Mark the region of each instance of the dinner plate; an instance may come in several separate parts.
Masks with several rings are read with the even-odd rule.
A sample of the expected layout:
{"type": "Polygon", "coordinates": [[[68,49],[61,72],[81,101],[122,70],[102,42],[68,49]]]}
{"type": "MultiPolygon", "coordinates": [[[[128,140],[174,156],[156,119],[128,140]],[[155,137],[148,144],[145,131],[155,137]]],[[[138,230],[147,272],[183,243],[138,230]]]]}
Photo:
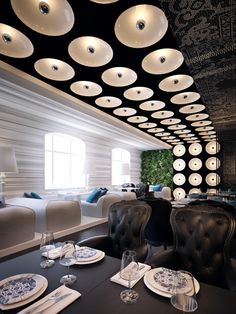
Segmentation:
{"type": "Polygon", "coordinates": [[[84,246],[85,247],[78,247],[80,248],[76,249],[76,253],[77,261],[80,262],[87,262],[91,261],[96,260],[101,256],[103,252],[99,250],[92,248],[84,246]]]}
{"type": "Polygon", "coordinates": [[[99,251],[102,253],[98,256],[98,258],[88,261],[78,261],[74,264],[79,265],[85,265],[95,263],[101,260],[105,257],[105,253],[103,251],[99,251]]]}
{"type": "MultiPolygon", "coordinates": [[[[149,273],[151,272],[152,276],[154,272],[151,271],[155,270],[156,272],[156,269],[151,269],[151,270],[145,273],[144,278],[144,282],[147,288],[148,288],[153,292],[164,297],[171,298],[172,294],[168,292],[161,290],[160,290],[152,285],[147,279],[150,275],[149,273]]],[[[198,281],[194,278],[194,281],[196,293],[198,293],[200,289],[200,286],[198,281]]],[[[187,292],[189,293],[185,293],[188,295],[188,294],[191,295],[192,291],[187,292]]]]}
{"type": "MultiPolygon", "coordinates": [[[[5,304],[0,304],[0,309],[3,310],[8,310],[23,306],[33,301],[38,298],[41,294],[43,294],[46,289],[47,289],[48,283],[47,279],[44,277],[40,275],[30,274],[26,274],[28,275],[32,275],[37,276],[38,279],[40,276],[43,283],[43,284],[40,290],[38,290],[31,296],[26,299],[23,300],[18,302],[4,305],[5,304]]],[[[13,277],[15,277],[14,275],[13,277]]],[[[10,276],[9,278],[11,278],[10,276]]]]}

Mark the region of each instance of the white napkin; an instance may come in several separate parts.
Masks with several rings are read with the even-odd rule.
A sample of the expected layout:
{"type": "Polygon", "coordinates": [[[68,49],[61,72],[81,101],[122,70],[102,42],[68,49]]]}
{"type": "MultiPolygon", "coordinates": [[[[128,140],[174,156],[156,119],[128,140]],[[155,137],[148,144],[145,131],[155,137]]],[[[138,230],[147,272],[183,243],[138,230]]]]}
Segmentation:
{"type": "MultiPolygon", "coordinates": [[[[46,299],[50,296],[55,294],[57,291],[61,291],[60,296],[71,293],[70,295],[69,295],[64,299],[54,304],[47,309],[46,310],[46,306],[50,304],[49,303],[45,304],[45,313],[50,314],[54,314],[58,313],[82,295],[77,291],[69,288],[64,285],[63,285],[53,291],[42,299],[41,299],[23,310],[17,313],[18,314],[23,314],[28,311],[32,309],[36,306],[42,303],[42,307],[37,308],[36,312],[40,312],[38,311],[43,310],[44,306],[43,304],[46,299]]],[[[48,301],[53,303],[53,299],[52,301],[48,301]]],[[[34,313],[35,312],[33,310],[32,313],[34,313]]]]}
{"type": "Polygon", "coordinates": [[[42,256],[47,257],[47,253],[48,255],[49,260],[50,259],[56,259],[60,257],[61,253],[61,247],[62,249],[61,245],[60,247],[55,248],[48,251],[48,253],[47,252],[43,252],[42,255],[42,256]]]}
{"type": "MultiPolygon", "coordinates": [[[[139,275],[137,279],[131,280],[131,288],[142,278],[147,271],[151,269],[151,266],[142,263],[138,263],[139,267],[140,270],[138,271],[139,275]]],[[[128,280],[122,279],[120,276],[120,272],[114,275],[114,276],[110,278],[111,281],[119,284],[128,288],[129,287],[129,283],[128,280]]]]}

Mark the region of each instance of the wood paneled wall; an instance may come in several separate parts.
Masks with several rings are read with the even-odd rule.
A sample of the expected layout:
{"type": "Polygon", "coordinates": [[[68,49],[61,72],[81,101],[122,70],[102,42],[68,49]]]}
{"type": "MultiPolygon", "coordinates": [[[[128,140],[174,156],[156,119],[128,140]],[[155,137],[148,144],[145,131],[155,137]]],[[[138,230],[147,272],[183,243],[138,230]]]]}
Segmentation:
{"type": "MultiPolygon", "coordinates": [[[[18,174],[8,174],[5,181],[6,185],[5,189],[7,197],[16,196],[21,196],[24,191],[44,191],[44,137],[47,132],[59,132],[77,137],[84,141],[86,145],[86,156],[90,162],[96,163],[96,173],[90,176],[90,186],[111,186],[111,152],[113,148],[118,147],[126,149],[131,153],[131,181],[135,183],[140,182],[140,160],[141,150],[117,139],[115,134],[107,138],[102,131],[94,131],[92,126],[87,121],[87,130],[84,126],[84,118],[83,121],[83,128],[79,115],[72,115],[70,111],[62,110],[60,104],[38,95],[35,93],[30,93],[26,90],[21,89],[17,91],[5,82],[0,80],[0,144],[7,144],[11,145],[15,148],[18,170],[18,174]]],[[[113,130],[110,130],[111,135],[113,130]]]]}

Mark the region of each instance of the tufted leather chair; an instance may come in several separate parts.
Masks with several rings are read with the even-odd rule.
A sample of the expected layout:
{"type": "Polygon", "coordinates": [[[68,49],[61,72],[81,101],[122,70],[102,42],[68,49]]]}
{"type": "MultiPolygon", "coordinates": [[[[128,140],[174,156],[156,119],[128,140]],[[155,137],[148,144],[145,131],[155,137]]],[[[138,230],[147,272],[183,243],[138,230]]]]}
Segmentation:
{"type": "Polygon", "coordinates": [[[229,251],[230,245],[235,229],[235,219],[231,214],[218,207],[213,208],[209,206],[195,205],[193,206],[187,206],[183,208],[176,208],[172,210],[170,219],[174,237],[174,245],[173,249],[165,251],[149,259],[148,262],[152,267],[157,267],[161,266],[171,268],[176,270],[181,269],[190,271],[198,280],[232,290],[236,292],[236,266],[233,260],[229,256],[229,251]]]}
{"type": "Polygon", "coordinates": [[[126,249],[132,249],[136,250],[137,258],[138,261],[143,262],[146,258],[148,252],[148,248],[145,242],[144,237],[144,232],[145,228],[150,216],[151,210],[150,206],[144,202],[138,200],[134,200],[126,201],[125,200],[112,204],[109,210],[108,221],[108,235],[104,235],[92,237],[79,242],[79,246],[87,246],[99,249],[104,251],[107,255],[119,258],[123,257],[122,256],[122,252],[126,249]]]}
{"type": "Polygon", "coordinates": [[[164,246],[164,250],[168,246],[173,244],[173,234],[170,222],[170,216],[172,208],[171,203],[167,200],[160,198],[151,198],[147,197],[141,199],[151,206],[152,210],[150,218],[145,229],[145,238],[146,242],[151,246],[149,247],[156,246],[164,246]]]}

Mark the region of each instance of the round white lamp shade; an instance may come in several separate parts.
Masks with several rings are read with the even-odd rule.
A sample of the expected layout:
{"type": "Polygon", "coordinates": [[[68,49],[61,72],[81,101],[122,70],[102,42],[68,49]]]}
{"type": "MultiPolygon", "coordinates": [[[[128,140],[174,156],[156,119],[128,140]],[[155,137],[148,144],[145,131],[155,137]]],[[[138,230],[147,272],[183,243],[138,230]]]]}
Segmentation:
{"type": "Polygon", "coordinates": [[[206,183],[210,186],[215,186],[219,184],[220,182],[220,176],[216,173],[209,173],[206,177],[206,183]]]}
{"type": "Polygon", "coordinates": [[[154,44],[160,40],[165,34],[167,30],[168,26],[168,22],[166,17],[163,11],[157,7],[152,5],[142,4],[131,7],[123,12],[118,18],[115,23],[115,34],[118,40],[123,44],[129,47],[134,48],[142,48],[150,46],[154,44]]]}
{"type": "Polygon", "coordinates": [[[160,49],[152,52],[150,53],[143,59],[142,64],[142,68],[147,72],[153,74],[165,74],[171,72],[175,70],[183,64],[184,58],[181,52],[177,50],[168,48],[163,48],[165,49],[160,49]]]}
{"type": "Polygon", "coordinates": [[[111,96],[105,97],[107,96],[102,96],[104,97],[100,97],[95,100],[95,102],[98,106],[106,108],[114,108],[120,106],[122,103],[122,101],[118,98],[111,96]]]}
{"type": "Polygon", "coordinates": [[[197,170],[201,169],[202,165],[202,163],[201,159],[197,158],[193,158],[189,161],[189,165],[188,163],[190,169],[194,171],[199,171],[197,170]]]}
{"type": "Polygon", "coordinates": [[[108,43],[101,39],[96,37],[88,36],[83,36],[75,39],[69,44],[68,50],[69,54],[73,60],[82,65],[90,67],[97,67],[102,66],[110,62],[113,56],[113,51],[111,47],[108,43]]]}
{"type": "Polygon", "coordinates": [[[175,200],[177,200],[185,198],[186,194],[184,189],[182,188],[176,188],[173,192],[173,197],[174,195],[175,200]]]}
{"type": "Polygon", "coordinates": [[[189,194],[197,194],[201,193],[201,189],[196,188],[192,188],[189,192],[189,194]]]}
{"type": "Polygon", "coordinates": [[[0,24],[0,53],[9,57],[20,58],[24,58],[28,57],[33,54],[34,48],[30,40],[22,33],[16,29],[8,25],[1,23],[0,24]]]}
{"type": "Polygon", "coordinates": [[[189,148],[189,153],[194,156],[195,156],[199,155],[202,151],[202,145],[198,143],[194,143],[190,145],[189,148]]]}
{"type": "Polygon", "coordinates": [[[152,100],[150,101],[146,101],[142,103],[139,105],[140,109],[147,111],[154,111],[159,110],[165,107],[165,103],[161,101],[156,100],[152,100]]]}
{"type": "Polygon", "coordinates": [[[209,142],[206,146],[206,152],[209,154],[213,155],[219,152],[220,148],[220,144],[216,141],[213,141],[209,142]]]}
{"type": "Polygon", "coordinates": [[[177,159],[173,162],[173,168],[177,171],[181,171],[185,168],[186,164],[184,160],[179,158],[177,159]]]}
{"type": "Polygon", "coordinates": [[[57,59],[49,58],[43,58],[35,62],[34,67],[37,72],[41,75],[49,79],[59,81],[65,81],[70,79],[75,76],[75,72],[74,70],[70,65],[63,61],[57,59]]]}
{"type": "Polygon", "coordinates": [[[107,85],[118,87],[127,86],[133,83],[137,80],[137,76],[136,72],[131,69],[123,67],[116,67],[108,69],[102,73],[102,79],[107,85]]]}
{"type": "Polygon", "coordinates": [[[142,123],[147,121],[148,119],[147,117],[143,116],[134,116],[127,119],[127,120],[132,123],[142,123]]]}
{"type": "Polygon", "coordinates": [[[166,78],[162,80],[159,84],[159,88],[164,91],[169,92],[175,92],[183,90],[189,87],[193,84],[193,79],[191,76],[181,74],[183,75],[174,75],[166,78]]]}
{"type": "Polygon", "coordinates": [[[196,186],[200,185],[202,182],[202,176],[200,174],[196,173],[192,173],[189,177],[188,180],[191,185],[196,186]]]}
{"type": "Polygon", "coordinates": [[[121,116],[131,116],[135,114],[136,114],[137,111],[135,109],[128,107],[123,107],[121,108],[116,109],[112,112],[116,115],[121,116]]]}
{"type": "Polygon", "coordinates": [[[206,164],[207,169],[211,170],[212,171],[213,171],[219,168],[220,166],[220,160],[216,157],[211,157],[207,159],[206,164]]]}
{"type": "Polygon", "coordinates": [[[186,151],[186,150],[185,146],[181,145],[176,145],[173,150],[173,154],[178,157],[180,157],[184,155],[186,151]]]}
{"type": "Polygon", "coordinates": [[[184,184],[186,180],[185,176],[181,173],[178,173],[173,176],[173,181],[176,185],[180,186],[184,184]]]}
{"type": "Polygon", "coordinates": [[[11,4],[14,12],[21,21],[30,28],[37,32],[45,35],[54,36],[59,36],[68,33],[74,25],[74,13],[68,1],[64,0],[47,0],[43,1],[37,0],[34,1],[30,0],[11,0],[11,4]]]}
{"type": "Polygon", "coordinates": [[[70,87],[71,90],[75,93],[79,95],[88,97],[95,96],[99,95],[102,91],[102,87],[96,83],[89,81],[77,81],[73,83],[72,83],[70,87]]]}
{"type": "Polygon", "coordinates": [[[153,133],[162,132],[165,130],[162,128],[152,128],[148,130],[149,133],[153,133]]]}
{"type": "Polygon", "coordinates": [[[148,129],[151,128],[149,129],[154,128],[158,125],[155,123],[145,122],[147,123],[142,123],[137,126],[140,128],[148,129]]]}
{"type": "Polygon", "coordinates": [[[185,93],[180,93],[174,96],[170,99],[171,102],[175,104],[188,104],[198,100],[200,98],[200,94],[195,92],[183,92],[185,93]]]}
{"type": "Polygon", "coordinates": [[[154,93],[152,89],[145,87],[141,86],[139,87],[133,87],[128,89],[123,93],[124,97],[130,100],[138,101],[139,100],[144,100],[151,97],[154,93]]]}

